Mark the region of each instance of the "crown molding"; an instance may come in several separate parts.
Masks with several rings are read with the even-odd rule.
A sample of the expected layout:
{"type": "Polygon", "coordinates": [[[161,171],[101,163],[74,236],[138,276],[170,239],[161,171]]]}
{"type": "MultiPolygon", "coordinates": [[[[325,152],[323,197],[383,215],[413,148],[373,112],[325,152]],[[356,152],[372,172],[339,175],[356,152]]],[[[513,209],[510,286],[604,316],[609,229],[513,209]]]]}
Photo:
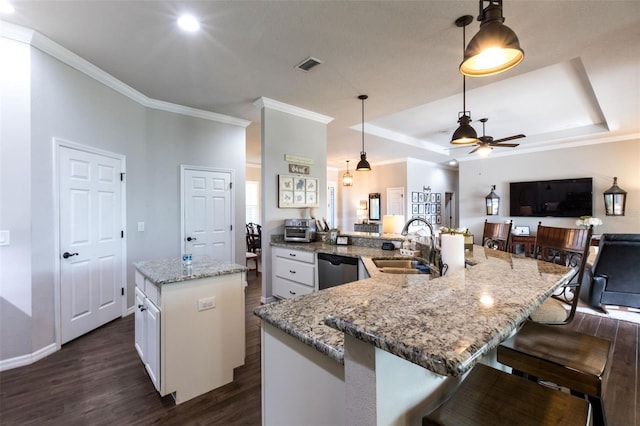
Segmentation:
{"type": "Polygon", "coordinates": [[[255,100],[253,104],[260,108],[269,108],[293,115],[327,124],[334,120],[334,118],[310,111],[305,109],[267,98],[262,97],[255,100]]]}
{"type": "Polygon", "coordinates": [[[0,36],[20,42],[28,44],[57,59],[69,66],[88,76],[145,107],[175,113],[246,128],[251,122],[246,120],[198,109],[154,99],[148,97],[117,79],[83,58],[36,31],[6,22],[0,22],[0,36]]]}

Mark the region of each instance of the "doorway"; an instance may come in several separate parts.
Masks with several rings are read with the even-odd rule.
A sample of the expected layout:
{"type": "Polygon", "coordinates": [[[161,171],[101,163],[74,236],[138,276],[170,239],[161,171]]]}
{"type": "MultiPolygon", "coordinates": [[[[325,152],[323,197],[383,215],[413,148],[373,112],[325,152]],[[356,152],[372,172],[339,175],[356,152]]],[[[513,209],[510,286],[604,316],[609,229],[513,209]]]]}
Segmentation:
{"type": "Polygon", "coordinates": [[[126,266],[124,226],[125,208],[124,156],[54,139],[56,146],[56,181],[58,185],[58,232],[59,298],[58,317],[60,344],[64,344],[123,315],[126,309],[126,266]]]}
{"type": "Polygon", "coordinates": [[[181,165],[181,219],[182,239],[181,248],[182,254],[189,253],[195,258],[205,256],[234,263],[233,215],[232,195],[233,185],[233,171],[227,170],[181,165]]]}

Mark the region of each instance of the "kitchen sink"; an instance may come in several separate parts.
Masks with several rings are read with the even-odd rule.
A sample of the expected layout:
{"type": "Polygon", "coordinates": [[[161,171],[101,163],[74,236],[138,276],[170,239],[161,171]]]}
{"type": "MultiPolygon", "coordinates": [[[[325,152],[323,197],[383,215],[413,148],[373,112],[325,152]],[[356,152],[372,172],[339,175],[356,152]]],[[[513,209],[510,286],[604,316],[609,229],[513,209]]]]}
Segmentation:
{"type": "Polygon", "coordinates": [[[395,274],[426,274],[431,273],[431,269],[427,263],[421,259],[391,259],[373,258],[372,260],[380,272],[395,274]]]}

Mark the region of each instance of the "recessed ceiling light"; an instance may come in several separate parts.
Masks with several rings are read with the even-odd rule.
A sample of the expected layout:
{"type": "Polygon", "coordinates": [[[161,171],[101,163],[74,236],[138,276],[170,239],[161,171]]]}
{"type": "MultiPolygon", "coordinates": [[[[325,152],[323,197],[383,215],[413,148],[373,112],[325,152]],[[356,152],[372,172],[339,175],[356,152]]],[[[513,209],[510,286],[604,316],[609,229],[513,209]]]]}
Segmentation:
{"type": "Polygon", "coordinates": [[[189,32],[195,32],[200,29],[200,25],[198,20],[194,16],[189,14],[185,14],[180,17],[177,22],[179,27],[183,30],[189,32]]]}
{"type": "Polygon", "coordinates": [[[449,160],[449,165],[454,166],[457,164],[456,160],[451,160],[450,162],[449,160]]]}
{"type": "Polygon", "coordinates": [[[6,0],[0,0],[0,13],[5,14],[10,14],[14,12],[15,10],[14,6],[8,1],[6,0]]]}

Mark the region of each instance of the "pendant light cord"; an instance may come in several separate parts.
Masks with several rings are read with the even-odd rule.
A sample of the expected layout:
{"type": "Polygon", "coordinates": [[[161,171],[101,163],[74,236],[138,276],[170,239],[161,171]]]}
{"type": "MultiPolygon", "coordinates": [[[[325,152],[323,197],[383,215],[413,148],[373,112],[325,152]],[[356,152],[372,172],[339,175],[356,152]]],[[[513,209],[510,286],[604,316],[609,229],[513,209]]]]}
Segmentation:
{"type": "Polygon", "coordinates": [[[364,103],[365,99],[363,96],[362,101],[362,149],[361,153],[362,153],[366,152],[364,150],[364,103]]]}

